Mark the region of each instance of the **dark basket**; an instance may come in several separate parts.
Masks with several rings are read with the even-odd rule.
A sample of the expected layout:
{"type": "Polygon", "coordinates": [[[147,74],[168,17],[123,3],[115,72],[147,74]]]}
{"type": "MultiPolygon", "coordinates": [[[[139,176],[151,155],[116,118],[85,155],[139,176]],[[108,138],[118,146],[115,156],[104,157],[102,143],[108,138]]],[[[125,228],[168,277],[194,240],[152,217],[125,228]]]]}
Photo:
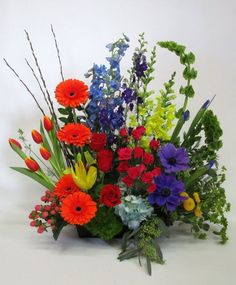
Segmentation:
{"type": "MultiPolygon", "coordinates": [[[[90,233],[86,228],[82,226],[76,225],[77,232],[79,237],[82,238],[100,238],[97,236],[95,236],[90,233]]],[[[122,238],[124,234],[127,230],[128,229],[124,227],[122,231],[120,233],[113,237],[116,238],[122,238]]]]}

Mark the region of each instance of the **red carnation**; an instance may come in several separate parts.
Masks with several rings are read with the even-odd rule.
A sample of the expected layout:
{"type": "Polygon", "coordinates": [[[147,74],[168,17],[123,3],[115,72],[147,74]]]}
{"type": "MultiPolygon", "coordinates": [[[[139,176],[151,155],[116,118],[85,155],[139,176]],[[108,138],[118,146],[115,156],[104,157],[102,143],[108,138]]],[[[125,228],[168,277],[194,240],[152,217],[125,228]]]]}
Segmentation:
{"type": "Polygon", "coordinates": [[[142,139],[141,138],[144,134],[146,130],[144,126],[138,126],[137,128],[132,131],[132,135],[134,139],[138,140],[142,139]]]}
{"type": "Polygon", "coordinates": [[[149,143],[151,149],[156,150],[160,147],[160,142],[161,141],[157,140],[154,139],[150,141],[150,145],[149,143]]]}
{"type": "Polygon", "coordinates": [[[124,128],[122,128],[119,133],[120,133],[120,136],[123,137],[127,137],[128,133],[126,129],[124,128]]]}
{"type": "Polygon", "coordinates": [[[153,178],[153,173],[151,172],[147,172],[143,174],[141,178],[141,179],[144,183],[149,184],[152,182],[153,178]]]}
{"type": "Polygon", "coordinates": [[[133,180],[139,177],[140,173],[139,167],[131,167],[128,169],[128,173],[129,177],[133,179],[133,180]]]}
{"type": "Polygon", "coordinates": [[[151,184],[147,189],[148,192],[150,193],[154,192],[157,188],[155,184],[151,184]]]}
{"type": "Polygon", "coordinates": [[[97,133],[93,133],[91,139],[90,148],[95,151],[97,152],[103,149],[104,149],[105,145],[106,145],[107,137],[105,133],[100,133],[102,134],[97,133]]]}
{"type": "Polygon", "coordinates": [[[113,152],[110,150],[102,150],[97,153],[98,166],[99,170],[100,170],[106,173],[107,171],[108,173],[111,169],[113,158],[113,152]]]}
{"type": "Polygon", "coordinates": [[[151,164],[153,164],[154,160],[154,156],[153,155],[149,153],[145,153],[143,157],[143,162],[148,165],[151,164]]]}
{"type": "Polygon", "coordinates": [[[116,169],[121,173],[127,172],[128,168],[129,170],[129,165],[127,161],[121,161],[116,169]]]}
{"type": "Polygon", "coordinates": [[[102,189],[100,193],[99,203],[102,204],[106,205],[108,207],[113,207],[121,203],[121,191],[119,187],[115,185],[110,184],[106,184],[102,189]]]}
{"type": "Polygon", "coordinates": [[[127,175],[128,176],[124,176],[122,179],[122,182],[126,184],[127,187],[131,187],[133,184],[134,180],[127,175]]]}
{"type": "Polygon", "coordinates": [[[138,146],[134,148],[134,157],[135,159],[140,158],[142,158],[144,153],[144,152],[143,148],[142,148],[138,146]]]}
{"type": "Polygon", "coordinates": [[[142,174],[146,169],[145,165],[143,164],[141,164],[141,165],[133,167],[130,167],[128,170],[128,176],[134,180],[135,179],[139,177],[141,176],[139,175],[143,175],[142,174]]]}
{"type": "Polygon", "coordinates": [[[157,167],[152,170],[153,177],[158,176],[160,176],[161,172],[161,168],[159,167],[157,167]]]}
{"type": "Polygon", "coordinates": [[[130,160],[132,156],[132,149],[127,147],[123,148],[120,148],[118,151],[119,160],[130,160]]]}

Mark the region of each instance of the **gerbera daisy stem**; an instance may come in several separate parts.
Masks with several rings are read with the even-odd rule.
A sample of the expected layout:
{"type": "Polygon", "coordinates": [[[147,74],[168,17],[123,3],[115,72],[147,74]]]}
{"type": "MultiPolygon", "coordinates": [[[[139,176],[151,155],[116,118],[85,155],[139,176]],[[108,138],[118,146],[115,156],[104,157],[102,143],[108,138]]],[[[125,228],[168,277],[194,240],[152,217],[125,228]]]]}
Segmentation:
{"type": "Polygon", "coordinates": [[[38,107],[44,116],[45,116],[45,114],[43,110],[40,105],[35,96],[28,87],[25,83],[20,77],[16,71],[12,68],[5,58],[3,59],[8,68],[12,71],[22,84],[26,89],[28,92],[33,98],[38,107]]]}
{"type": "Polygon", "coordinates": [[[73,116],[74,122],[77,123],[77,119],[76,112],[74,108],[72,108],[73,116]]]}

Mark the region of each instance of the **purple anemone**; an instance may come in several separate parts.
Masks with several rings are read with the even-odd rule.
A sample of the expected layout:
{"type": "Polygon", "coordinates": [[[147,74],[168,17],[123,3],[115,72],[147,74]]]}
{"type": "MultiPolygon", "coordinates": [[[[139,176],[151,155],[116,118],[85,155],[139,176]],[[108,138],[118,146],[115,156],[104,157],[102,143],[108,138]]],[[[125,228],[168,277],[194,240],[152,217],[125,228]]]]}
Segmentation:
{"type": "Polygon", "coordinates": [[[171,173],[185,170],[189,168],[189,158],[185,148],[181,147],[180,148],[176,148],[173,144],[169,143],[164,146],[163,146],[159,152],[159,155],[162,166],[163,166],[166,173],[171,173]]]}
{"type": "Polygon", "coordinates": [[[171,212],[175,210],[177,206],[179,206],[186,197],[184,197],[180,196],[180,192],[184,192],[184,186],[183,182],[176,179],[174,175],[171,175],[163,174],[159,176],[154,178],[154,179],[157,189],[149,195],[148,199],[150,204],[154,205],[155,204],[159,206],[166,206],[167,210],[171,212]]]}

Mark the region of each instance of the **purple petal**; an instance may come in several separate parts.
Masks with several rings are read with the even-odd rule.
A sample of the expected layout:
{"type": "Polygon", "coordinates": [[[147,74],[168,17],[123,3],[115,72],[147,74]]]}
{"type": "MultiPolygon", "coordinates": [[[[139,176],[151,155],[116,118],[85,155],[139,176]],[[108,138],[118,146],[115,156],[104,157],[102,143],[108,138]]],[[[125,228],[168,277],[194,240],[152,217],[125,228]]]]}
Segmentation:
{"type": "Polygon", "coordinates": [[[156,194],[153,193],[149,195],[148,200],[151,205],[152,205],[156,203],[156,194]]]}
{"type": "Polygon", "coordinates": [[[166,206],[168,211],[172,212],[176,209],[176,205],[169,203],[167,203],[166,206]]]}
{"type": "Polygon", "coordinates": [[[157,205],[162,206],[166,203],[166,197],[161,196],[157,196],[156,201],[157,205]]]}

